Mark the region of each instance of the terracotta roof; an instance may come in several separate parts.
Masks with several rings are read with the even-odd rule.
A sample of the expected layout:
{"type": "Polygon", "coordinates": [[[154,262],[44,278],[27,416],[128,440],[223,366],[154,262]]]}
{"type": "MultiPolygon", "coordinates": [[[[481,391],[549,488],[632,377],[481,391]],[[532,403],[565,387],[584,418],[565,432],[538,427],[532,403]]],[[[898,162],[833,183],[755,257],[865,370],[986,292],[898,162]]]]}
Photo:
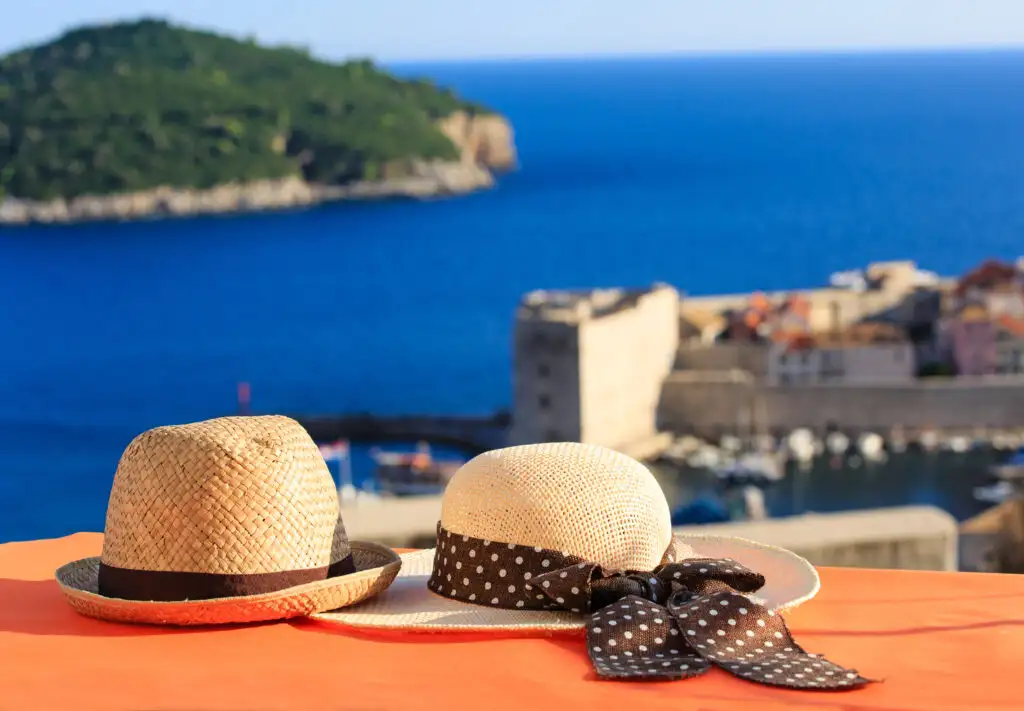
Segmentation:
{"type": "Polygon", "coordinates": [[[1016,337],[1024,337],[1024,318],[1016,317],[1009,314],[1002,314],[996,318],[996,323],[997,327],[1016,337]]]}
{"type": "Polygon", "coordinates": [[[765,313],[771,310],[771,305],[766,295],[760,292],[755,292],[751,297],[749,302],[752,309],[761,313],[765,313]]]}
{"type": "Polygon", "coordinates": [[[971,288],[986,290],[997,288],[1003,285],[1011,284],[1021,276],[1016,267],[1012,264],[993,259],[986,261],[966,274],[960,279],[956,289],[956,294],[961,297],[971,288]]]}

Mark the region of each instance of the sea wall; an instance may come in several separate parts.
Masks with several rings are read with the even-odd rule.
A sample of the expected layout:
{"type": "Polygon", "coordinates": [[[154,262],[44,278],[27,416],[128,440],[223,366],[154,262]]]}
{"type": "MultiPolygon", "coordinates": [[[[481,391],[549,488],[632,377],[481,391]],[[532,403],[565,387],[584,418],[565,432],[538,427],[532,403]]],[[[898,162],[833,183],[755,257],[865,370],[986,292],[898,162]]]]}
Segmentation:
{"type": "Polygon", "coordinates": [[[426,198],[464,194],[493,187],[494,173],[514,168],[517,160],[512,127],[504,117],[493,115],[470,116],[461,111],[439,122],[439,127],[461,151],[458,161],[414,161],[409,176],[378,181],[364,181],[341,186],[310,184],[297,175],[280,179],[227,184],[205,189],[162,187],[150,190],[110,195],[88,195],[48,201],[37,201],[8,198],[0,201],[0,224],[63,223],[194,216],[297,208],[330,201],[396,198],[426,198]]]}
{"type": "Polygon", "coordinates": [[[735,343],[725,342],[702,346],[683,345],[679,348],[676,358],[676,369],[682,370],[698,371],[702,372],[713,371],[744,370],[752,374],[756,380],[762,380],[767,376],[769,347],[758,343],[735,343]]]}
{"type": "Polygon", "coordinates": [[[801,427],[819,427],[831,421],[846,431],[882,431],[897,427],[969,432],[978,428],[999,429],[1024,428],[1024,376],[995,376],[980,378],[931,379],[909,383],[842,385],[769,386],[756,384],[753,378],[741,373],[723,374],[677,372],[666,381],[659,410],[659,421],[664,429],[679,432],[715,432],[733,430],[743,418],[755,412],[758,426],[782,432],[801,427]]]}

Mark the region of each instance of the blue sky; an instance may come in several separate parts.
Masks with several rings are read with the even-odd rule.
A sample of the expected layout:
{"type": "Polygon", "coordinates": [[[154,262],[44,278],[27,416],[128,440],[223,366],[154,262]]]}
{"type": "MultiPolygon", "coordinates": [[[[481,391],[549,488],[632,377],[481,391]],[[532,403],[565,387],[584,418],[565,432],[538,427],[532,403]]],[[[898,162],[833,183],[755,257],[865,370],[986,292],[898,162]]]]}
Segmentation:
{"type": "Polygon", "coordinates": [[[304,44],[322,57],[371,56],[386,61],[491,57],[695,53],[730,51],[837,50],[887,48],[1024,46],[1024,0],[503,0],[211,0],[7,0],[0,25],[0,52],[51,38],[70,26],[152,15],[239,35],[252,34],[264,42],[304,44]]]}

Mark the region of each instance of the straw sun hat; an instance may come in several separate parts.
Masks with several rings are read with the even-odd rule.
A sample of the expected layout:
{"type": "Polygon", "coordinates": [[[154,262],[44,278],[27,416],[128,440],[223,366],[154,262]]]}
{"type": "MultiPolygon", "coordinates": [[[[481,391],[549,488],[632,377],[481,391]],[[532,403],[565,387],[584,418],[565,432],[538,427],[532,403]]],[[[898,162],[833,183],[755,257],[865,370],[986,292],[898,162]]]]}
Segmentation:
{"type": "Polygon", "coordinates": [[[402,565],[396,553],[381,545],[348,541],[340,515],[336,486],[316,445],[298,422],[282,416],[221,418],[193,424],[159,427],[139,435],[124,451],[115,475],[107,512],[102,555],[69,563],[56,571],[56,579],[69,604],[81,614],[121,622],[181,625],[240,623],[288,618],[349,606],[377,594],[392,582],[402,565]]]}
{"type": "Polygon", "coordinates": [[[588,652],[598,675],[616,678],[682,678],[699,674],[714,664],[748,680],[794,688],[841,689],[863,685],[869,680],[803,651],[791,637],[779,612],[813,598],[821,585],[814,567],[793,552],[732,537],[673,536],[668,503],[655,477],[639,462],[608,449],[573,442],[512,447],[482,454],[464,465],[451,479],[444,493],[435,549],[404,555],[401,573],[388,591],[356,607],[313,615],[318,619],[353,627],[433,632],[496,631],[533,633],[560,630],[586,630],[588,652]]]}

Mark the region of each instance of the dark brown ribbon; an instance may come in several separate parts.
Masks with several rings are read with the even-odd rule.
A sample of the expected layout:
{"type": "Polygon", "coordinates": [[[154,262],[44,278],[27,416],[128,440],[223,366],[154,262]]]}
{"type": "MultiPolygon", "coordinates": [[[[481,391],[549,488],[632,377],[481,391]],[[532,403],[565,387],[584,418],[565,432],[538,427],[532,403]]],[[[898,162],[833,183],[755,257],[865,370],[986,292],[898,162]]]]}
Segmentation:
{"type": "Polygon", "coordinates": [[[265,594],[355,572],[354,557],[350,554],[327,567],[268,573],[232,575],[168,571],[151,571],[120,568],[100,563],[98,578],[98,589],[100,594],[106,597],[126,600],[176,602],[191,600],[204,600],[265,594]]]}
{"type": "Polygon", "coordinates": [[[873,682],[855,672],[808,653],[794,641],[782,617],[747,595],[764,587],[765,578],[730,559],[690,559],[665,563],[649,573],[608,571],[579,557],[535,547],[488,541],[451,533],[439,525],[434,567],[428,586],[435,593],[466,602],[507,609],[564,610],[586,614],[588,654],[598,675],[604,678],[666,680],[699,676],[715,665],[736,676],[757,683],[805,690],[849,690],[873,682]]]}

